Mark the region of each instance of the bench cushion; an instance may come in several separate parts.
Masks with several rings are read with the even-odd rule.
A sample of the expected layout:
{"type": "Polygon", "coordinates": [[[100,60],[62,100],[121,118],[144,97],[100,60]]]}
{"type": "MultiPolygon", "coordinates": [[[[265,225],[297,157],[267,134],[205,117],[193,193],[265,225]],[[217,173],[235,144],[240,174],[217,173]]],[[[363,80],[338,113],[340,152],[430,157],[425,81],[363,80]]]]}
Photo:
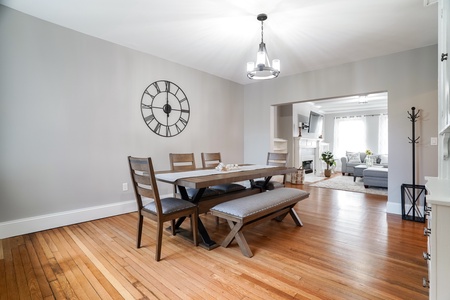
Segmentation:
{"type": "Polygon", "coordinates": [[[272,191],[264,192],[249,196],[221,203],[211,208],[211,211],[216,211],[234,216],[238,218],[243,218],[266,210],[270,211],[274,206],[287,206],[291,203],[295,203],[309,196],[308,192],[302,190],[290,188],[280,188],[272,191]]]}

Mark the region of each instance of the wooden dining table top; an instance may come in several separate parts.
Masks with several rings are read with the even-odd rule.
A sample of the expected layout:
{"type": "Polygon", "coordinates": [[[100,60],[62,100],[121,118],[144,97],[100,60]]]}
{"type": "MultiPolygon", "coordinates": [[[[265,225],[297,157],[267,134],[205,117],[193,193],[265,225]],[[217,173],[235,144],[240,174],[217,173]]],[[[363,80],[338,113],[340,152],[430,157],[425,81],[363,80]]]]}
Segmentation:
{"type": "MultiPolygon", "coordinates": [[[[159,181],[197,189],[204,188],[211,186],[254,179],[258,178],[295,173],[297,169],[293,167],[263,166],[255,166],[255,169],[248,169],[225,171],[212,171],[216,169],[209,169],[199,168],[194,171],[184,172],[160,171],[156,172],[156,177],[159,181]],[[163,178],[157,175],[164,174],[174,174],[177,173],[188,173],[186,177],[177,178],[175,181],[163,178]],[[211,170],[212,174],[205,175],[205,170],[211,170]],[[195,175],[195,171],[199,171],[197,176],[195,175]]],[[[243,167],[251,167],[255,165],[239,165],[243,167]]]]}

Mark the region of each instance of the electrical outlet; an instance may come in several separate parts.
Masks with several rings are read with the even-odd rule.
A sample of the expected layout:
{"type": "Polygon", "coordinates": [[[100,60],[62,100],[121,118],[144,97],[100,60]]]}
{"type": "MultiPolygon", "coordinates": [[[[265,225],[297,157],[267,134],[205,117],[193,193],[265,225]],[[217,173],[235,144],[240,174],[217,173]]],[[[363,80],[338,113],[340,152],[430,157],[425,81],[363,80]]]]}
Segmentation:
{"type": "Polygon", "coordinates": [[[124,191],[128,191],[128,183],[123,183],[122,190],[124,191]]]}
{"type": "Polygon", "coordinates": [[[431,141],[430,144],[433,145],[437,145],[437,137],[431,137],[431,141]]]}

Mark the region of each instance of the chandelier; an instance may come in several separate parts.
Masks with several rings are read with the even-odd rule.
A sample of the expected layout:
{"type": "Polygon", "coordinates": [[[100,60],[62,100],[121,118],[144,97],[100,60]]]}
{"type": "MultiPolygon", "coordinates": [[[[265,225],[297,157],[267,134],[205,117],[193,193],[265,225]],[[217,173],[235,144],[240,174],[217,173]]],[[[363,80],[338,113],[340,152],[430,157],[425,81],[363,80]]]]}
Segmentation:
{"type": "Polygon", "coordinates": [[[278,77],[280,70],[280,59],[274,59],[271,65],[263,38],[263,23],[267,18],[267,14],[259,14],[256,20],[261,21],[261,42],[259,45],[259,49],[257,53],[256,62],[256,67],[254,62],[247,62],[247,77],[250,79],[260,80],[265,79],[270,79],[278,77]]]}

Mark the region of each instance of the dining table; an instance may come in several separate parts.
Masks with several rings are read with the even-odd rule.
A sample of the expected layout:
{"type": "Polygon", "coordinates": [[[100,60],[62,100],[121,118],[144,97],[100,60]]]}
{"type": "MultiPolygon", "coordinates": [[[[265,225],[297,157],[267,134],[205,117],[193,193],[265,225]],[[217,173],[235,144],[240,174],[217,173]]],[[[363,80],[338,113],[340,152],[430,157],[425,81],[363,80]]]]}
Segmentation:
{"type": "MultiPolygon", "coordinates": [[[[180,192],[181,198],[189,201],[197,205],[199,214],[208,212],[211,207],[220,203],[253,194],[266,191],[267,185],[273,176],[289,174],[297,172],[296,168],[276,166],[245,164],[243,165],[235,165],[227,170],[219,170],[215,168],[201,168],[190,171],[183,171],[179,172],[169,171],[160,171],[156,172],[155,176],[158,181],[178,186],[180,192]],[[249,181],[249,187],[244,190],[228,193],[221,194],[214,196],[202,197],[207,187],[238,182],[249,181]],[[264,178],[264,184],[261,186],[254,186],[254,180],[264,178]],[[196,192],[193,197],[189,197],[186,188],[194,188],[196,192]]],[[[218,244],[212,240],[208,232],[200,218],[198,220],[198,228],[201,241],[200,245],[209,250],[216,248],[218,244]]],[[[180,218],[175,224],[177,231],[185,218],[180,218]]]]}

